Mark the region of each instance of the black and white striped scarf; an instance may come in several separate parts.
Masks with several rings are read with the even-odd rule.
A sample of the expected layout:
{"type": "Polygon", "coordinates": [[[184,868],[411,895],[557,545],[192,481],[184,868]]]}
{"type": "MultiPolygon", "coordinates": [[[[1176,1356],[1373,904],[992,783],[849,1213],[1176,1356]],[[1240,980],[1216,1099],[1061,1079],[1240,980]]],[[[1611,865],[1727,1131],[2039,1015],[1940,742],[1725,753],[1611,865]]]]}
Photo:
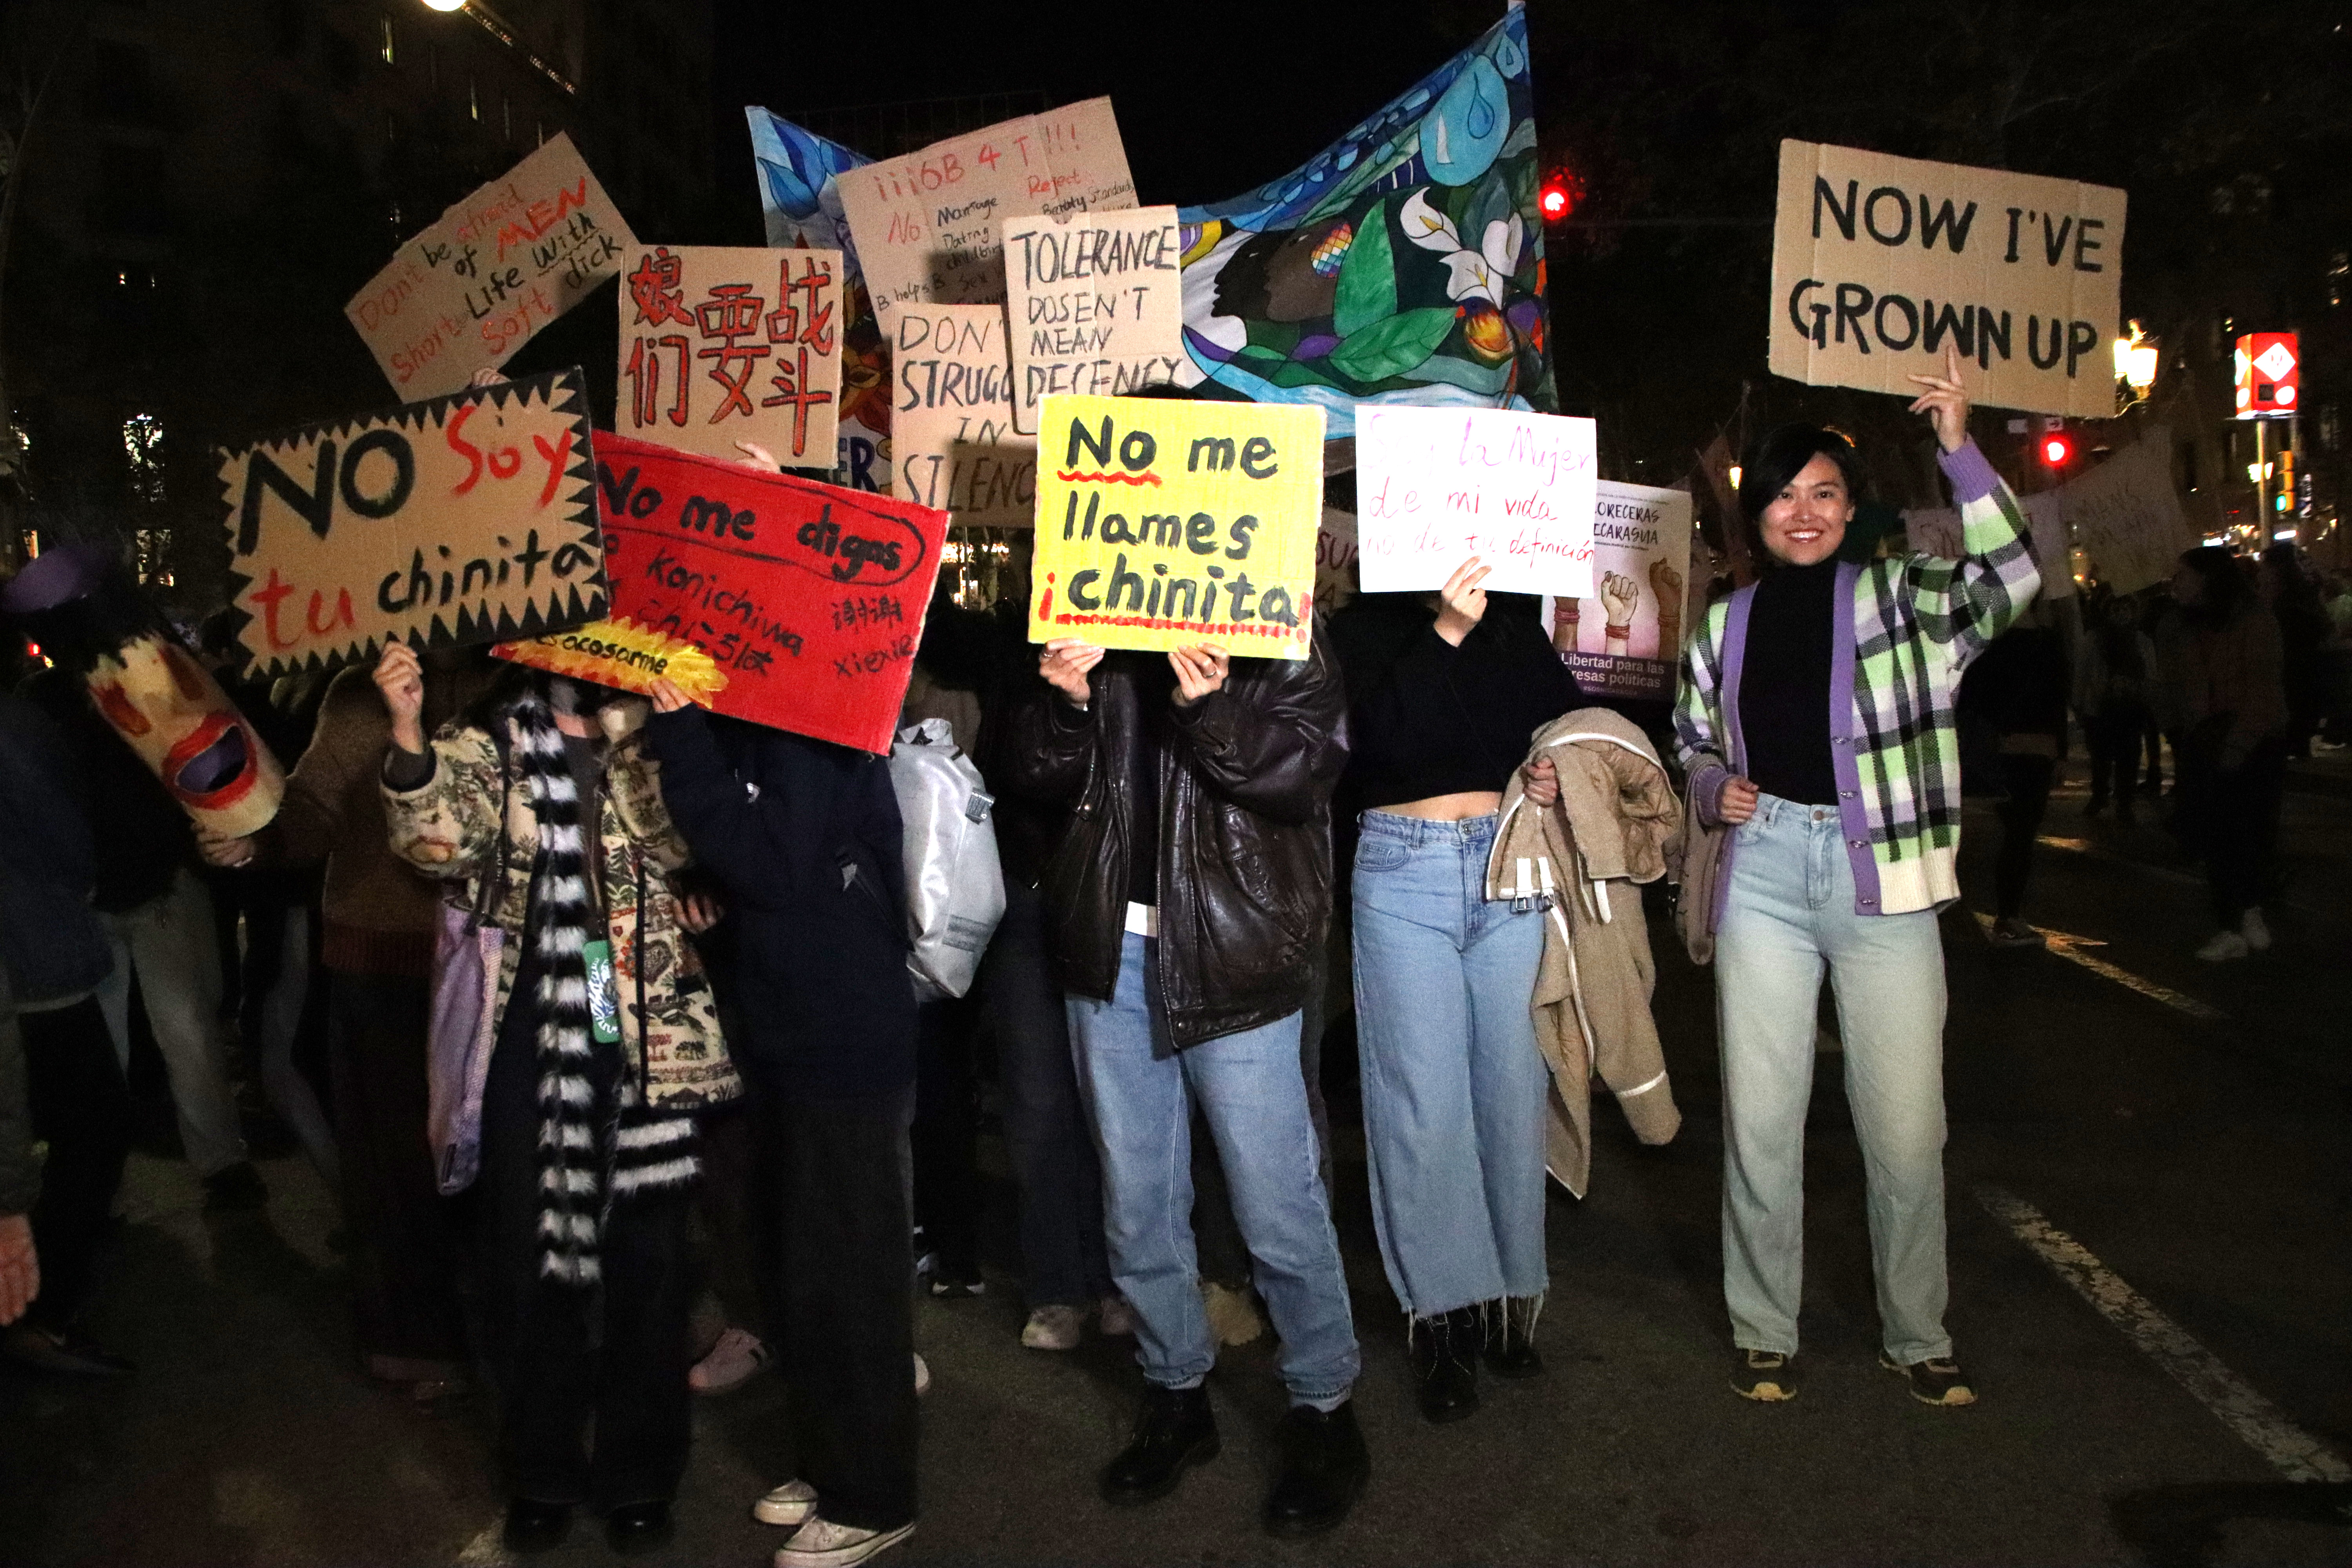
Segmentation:
{"type": "Polygon", "coordinates": [[[695,1122],[689,1115],[664,1115],[647,1105],[642,1078],[624,1064],[615,1082],[601,1094],[594,1077],[587,947],[600,921],[588,878],[595,874],[580,794],[568,763],[564,740],[546,699],[531,691],[509,710],[519,735],[517,763],[539,831],[527,938],[541,969],[537,986],[541,1276],[576,1286],[591,1286],[601,1279],[600,1240],[612,1204],[643,1191],[683,1188],[699,1174],[695,1122]]]}

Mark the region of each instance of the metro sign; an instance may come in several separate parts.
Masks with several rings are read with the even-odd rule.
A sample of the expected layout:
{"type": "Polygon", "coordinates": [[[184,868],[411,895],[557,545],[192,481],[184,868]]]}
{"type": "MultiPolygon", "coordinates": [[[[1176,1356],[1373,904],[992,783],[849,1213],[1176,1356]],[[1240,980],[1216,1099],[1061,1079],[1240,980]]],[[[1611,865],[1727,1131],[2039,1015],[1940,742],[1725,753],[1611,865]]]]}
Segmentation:
{"type": "Polygon", "coordinates": [[[2298,400],[2300,369],[2297,334],[2288,332],[2259,332],[2240,336],[2234,343],[2235,411],[2240,419],[2285,416],[2295,412],[2298,400]]]}

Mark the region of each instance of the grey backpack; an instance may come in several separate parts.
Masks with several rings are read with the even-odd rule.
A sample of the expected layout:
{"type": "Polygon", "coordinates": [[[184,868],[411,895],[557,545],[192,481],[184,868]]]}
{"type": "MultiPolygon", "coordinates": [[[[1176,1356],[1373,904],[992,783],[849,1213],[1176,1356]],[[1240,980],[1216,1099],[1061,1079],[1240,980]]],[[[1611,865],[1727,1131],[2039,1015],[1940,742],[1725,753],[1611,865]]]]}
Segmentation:
{"type": "Polygon", "coordinates": [[[908,965],[925,996],[963,996],[1006,906],[1002,872],[991,815],[993,802],[975,764],[955,745],[949,722],[934,717],[899,730],[889,760],[890,777],[902,816],[910,944],[908,965]]]}

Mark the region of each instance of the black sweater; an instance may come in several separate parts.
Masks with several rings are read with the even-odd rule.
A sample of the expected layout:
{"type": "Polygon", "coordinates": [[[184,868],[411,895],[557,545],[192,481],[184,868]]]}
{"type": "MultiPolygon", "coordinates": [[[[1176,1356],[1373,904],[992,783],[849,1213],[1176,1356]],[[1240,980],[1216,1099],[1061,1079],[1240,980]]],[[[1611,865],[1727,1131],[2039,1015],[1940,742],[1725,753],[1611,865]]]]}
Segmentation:
{"type": "Polygon", "coordinates": [[[1837,790],[1829,725],[1838,563],[1833,559],[1806,567],[1782,566],[1767,573],[1759,583],[1751,608],[1739,695],[1739,720],[1750,781],[1761,792],[1803,805],[1836,805],[1837,790]]]}

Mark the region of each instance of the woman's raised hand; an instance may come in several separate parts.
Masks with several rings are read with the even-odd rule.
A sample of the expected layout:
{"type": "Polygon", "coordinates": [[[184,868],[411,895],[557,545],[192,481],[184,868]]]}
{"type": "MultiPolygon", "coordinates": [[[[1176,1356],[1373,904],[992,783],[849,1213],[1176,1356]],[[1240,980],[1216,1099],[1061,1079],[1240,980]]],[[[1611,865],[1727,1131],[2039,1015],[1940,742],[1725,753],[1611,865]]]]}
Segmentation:
{"type": "Polygon", "coordinates": [[[1911,412],[1927,414],[1944,451],[1956,453],[1969,439],[1967,424],[1969,400],[1961,380],[1961,362],[1957,347],[1948,344],[1944,376],[1911,374],[1906,378],[1929,389],[1908,406],[1911,412]]]}

